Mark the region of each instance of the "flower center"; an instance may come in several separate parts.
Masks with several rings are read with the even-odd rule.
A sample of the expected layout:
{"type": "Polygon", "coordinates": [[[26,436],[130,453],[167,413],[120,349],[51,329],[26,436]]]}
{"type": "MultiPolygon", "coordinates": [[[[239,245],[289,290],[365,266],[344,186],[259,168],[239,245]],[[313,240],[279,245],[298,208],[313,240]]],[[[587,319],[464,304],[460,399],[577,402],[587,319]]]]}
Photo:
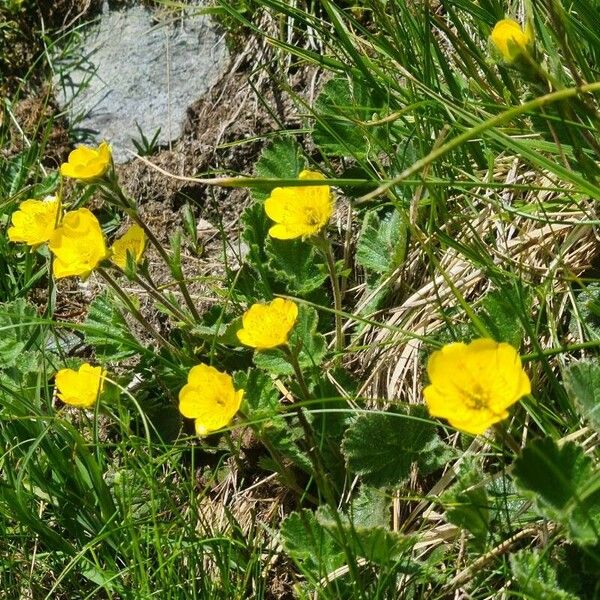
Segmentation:
{"type": "Polygon", "coordinates": [[[307,207],[304,209],[305,217],[305,221],[306,225],[313,227],[320,225],[320,217],[318,211],[313,207],[307,207]]]}
{"type": "Polygon", "coordinates": [[[473,389],[468,391],[467,390],[463,390],[466,406],[472,410],[483,410],[489,408],[490,396],[489,392],[485,390],[479,385],[475,385],[473,389]]]}

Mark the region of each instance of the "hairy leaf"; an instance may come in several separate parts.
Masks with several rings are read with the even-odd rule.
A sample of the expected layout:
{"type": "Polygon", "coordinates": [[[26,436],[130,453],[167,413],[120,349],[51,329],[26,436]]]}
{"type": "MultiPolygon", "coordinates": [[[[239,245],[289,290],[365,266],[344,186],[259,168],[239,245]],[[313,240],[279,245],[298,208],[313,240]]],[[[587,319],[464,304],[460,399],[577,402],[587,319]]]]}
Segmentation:
{"type": "Polygon", "coordinates": [[[447,461],[450,455],[449,449],[438,437],[435,424],[426,420],[427,416],[423,407],[411,407],[410,411],[402,412],[373,413],[362,415],[348,428],[343,443],[343,450],[350,470],[362,476],[364,484],[379,487],[391,487],[400,485],[408,478],[412,465],[416,464],[422,474],[431,473],[447,461]]]}
{"type": "Polygon", "coordinates": [[[319,523],[314,513],[308,510],[291,513],[283,522],[280,529],[283,546],[289,556],[300,563],[304,571],[310,573],[314,579],[318,579],[333,571],[345,563],[345,554],[324,526],[319,523]]]}
{"type": "MultiPolygon", "coordinates": [[[[276,140],[270,145],[264,149],[255,166],[255,172],[257,177],[266,178],[276,178],[289,179],[296,178],[303,168],[304,162],[302,155],[302,149],[296,141],[290,138],[281,138],[276,140]]],[[[266,186],[258,188],[254,188],[252,192],[253,196],[256,200],[263,201],[268,195],[274,186],[266,186]]]]}
{"type": "Polygon", "coordinates": [[[566,368],[563,374],[565,386],[570,397],[576,404],[582,417],[586,420],[600,433],[600,366],[597,362],[585,361],[581,361],[572,364],[566,368]]]}
{"type": "Polygon", "coordinates": [[[568,442],[559,448],[552,438],[544,438],[529,443],[515,462],[513,472],[517,484],[523,492],[532,498],[539,513],[564,525],[572,538],[581,544],[594,544],[600,542],[600,478],[589,457],[585,455],[581,447],[572,442],[568,442]]]}
{"type": "Polygon", "coordinates": [[[302,296],[306,296],[321,286],[327,277],[327,272],[323,261],[313,245],[299,240],[277,240],[270,237],[265,244],[265,251],[268,258],[268,265],[275,278],[286,286],[287,293],[302,296]]]}
{"type": "Polygon", "coordinates": [[[136,353],[137,342],[131,333],[123,315],[111,300],[108,292],[104,292],[95,298],[90,307],[88,316],[85,322],[85,341],[93,347],[97,355],[105,360],[116,361],[132,356],[136,353]]]}

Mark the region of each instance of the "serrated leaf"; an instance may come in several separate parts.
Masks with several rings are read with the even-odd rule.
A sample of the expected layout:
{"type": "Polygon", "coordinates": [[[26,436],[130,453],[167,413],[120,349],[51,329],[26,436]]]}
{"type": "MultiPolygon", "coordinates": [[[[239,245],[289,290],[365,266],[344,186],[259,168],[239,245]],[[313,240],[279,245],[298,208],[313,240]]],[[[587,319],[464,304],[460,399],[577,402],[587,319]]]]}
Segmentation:
{"type": "Polygon", "coordinates": [[[236,346],[240,343],[236,334],[242,326],[242,318],[238,317],[229,322],[217,322],[210,325],[199,324],[193,327],[191,333],[203,340],[211,342],[215,341],[218,343],[231,346],[236,346]]]}
{"type": "Polygon", "coordinates": [[[30,338],[35,332],[35,323],[37,320],[37,313],[35,308],[22,298],[11,302],[0,304],[0,368],[5,369],[14,366],[19,357],[24,350],[30,338]]]}
{"type": "Polygon", "coordinates": [[[94,299],[90,307],[88,316],[85,322],[85,341],[93,347],[98,357],[112,361],[121,360],[136,354],[137,342],[131,333],[124,317],[112,301],[108,292],[103,292],[94,299]]]}
{"type": "Polygon", "coordinates": [[[582,544],[594,544],[600,542],[600,483],[597,469],[594,468],[591,458],[585,455],[581,447],[572,442],[567,442],[560,449],[552,438],[547,437],[529,443],[514,463],[513,472],[517,485],[526,494],[532,498],[539,513],[564,525],[573,539],[582,544]]]}
{"type": "MultiPolygon", "coordinates": [[[[297,359],[302,369],[308,370],[319,366],[325,356],[326,348],[325,339],[323,335],[317,332],[318,318],[316,310],[310,306],[300,305],[297,321],[289,337],[289,344],[292,349],[301,348],[297,359]]],[[[294,370],[286,359],[282,350],[277,349],[255,352],[254,359],[256,366],[275,375],[294,375],[294,370]]]]}
{"type": "Polygon", "coordinates": [[[234,381],[236,389],[244,389],[244,400],[246,407],[246,415],[250,421],[254,419],[258,420],[276,415],[278,411],[280,394],[269,375],[257,369],[251,369],[247,372],[238,372],[234,374],[234,381]]]}
{"type": "Polygon", "coordinates": [[[367,212],[364,216],[356,252],[356,262],[369,272],[384,275],[389,274],[403,262],[405,256],[406,242],[406,226],[398,210],[394,210],[382,217],[379,216],[378,211],[372,210],[367,212]]]}
{"type": "Polygon", "coordinates": [[[579,331],[582,327],[586,335],[587,339],[600,339],[600,284],[596,283],[591,283],[583,290],[576,294],[575,301],[577,309],[573,314],[569,325],[569,329],[574,335],[579,336],[579,331]]]}
{"type": "Polygon", "coordinates": [[[506,342],[518,348],[521,344],[524,332],[523,326],[518,316],[520,313],[529,314],[529,299],[521,297],[514,289],[507,287],[506,289],[490,292],[482,299],[479,315],[494,339],[500,342],[506,342]],[[516,310],[520,305],[524,307],[522,311],[516,310]]]}
{"type": "Polygon", "coordinates": [[[317,521],[326,528],[340,547],[346,546],[350,548],[353,555],[362,557],[375,564],[382,566],[394,564],[402,572],[415,572],[418,568],[418,564],[410,560],[410,553],[416,541],[415,536],[405,535],[391,531],[388,526],[378,526],[362,527],[353,522],[344,514],[338,514],[338,519],[334,518],[332,511],[329,506],[320,506],[316,513],[317,521]]]}
{"type": "Polygon", "coordinates": [[[598,432],[600,432],[600,366],[597,362],[585,361],[581,361],[572,364],[566,368],[563,374],[564,378],[564,383],[569,396],[574,402],[578,408],[580,415],[598,432]]]}
{"type": "Polygon", "coordinates": [[[456,484],[442,496],[442,502],[446,509],[446,517],[449,522],[467,530],[472,534],[479,549],[483,550],[487,536],[490,518],[489,501],[486,490],[482,483],[484,479],[480,470],[472,465],[464,462],[459,471],[456,484]]]}
{"type": "Polygon", "coordinates": [[[367,87],[356,81],[351,85],[347,79],[332,79],[325,84],[314,105],[315,121],[313,136],[315,143],[327,156],[351,156],[355,158],[364,158],[372,151],[377,152],[380,142],[385,139],[386,126],[361,126],[361,123],[371,120],[385,109],[385,102],[375,97],[367,87]]]}
{"type": "MultiPolygon", "coordinates": [[[[255,165],[255,172],[257,177],[266,178],[272,178],[289,179],[296,178],[303,168],[304,164],[304,160],[302,156],[302,149],[296,141],[290,138],[275,139],[276,140],[262,151],[261,155],[255,165]]],[[[254,188],[251,193],[255,199],[261,201],[265,199],[270,193],[274,186],[261,188],[254,188]]]]}
{"type": "Polygon", "coordinates": [[[321,286],[327,277],[327,272],[322,259],[314,246],[300,240],[277,240],[269,237],[265,244],[265,251],[268,258],[268,265],[275,278],[286,286],[287,293],[299,296],[306,296],[321,286]]]}
{"type": "Polygon", "coordinates": [[[280,532],[284,549],[291,558],[300,563],[304,571],[312,574],[314,579],[318,579],[333,571],[345,563],[345,554],[324,526],[319,523],[314,513],[308,510],[303,510],[299,512],[293,512],[282,522],[280,532]]]}
{"type": "Polygon", "coordinates": [[[416,464],[422,474],[428,474],[439,468],[449,459],[450,450],[439,438],[436,432],[436,424],[428,421],[424,408],[415,406],[404,412],[394,411],[361,415],[348,429],[345,434],[342,448],[350,470],[361,476],[364,484],[377,487],[390,487],[399,486],[409,477],[412,465],[416,464]]]}
{"type": "Polygon", "coordinates": [[[527,549],[511,554],[509,558],[513,576],[523,597],[547,600],[577,600],[577,597],[559,588],[555,570],[549,562],[547,557],[536,550],[527,549]]]}
{"type": "Polygon", "coordinates": [[[351,520],[356,527],[389,527],[391,499],[390,495],[383,490],[363,485],[360,490],[358,496],[351,501],[350,512],[351,520]]]}

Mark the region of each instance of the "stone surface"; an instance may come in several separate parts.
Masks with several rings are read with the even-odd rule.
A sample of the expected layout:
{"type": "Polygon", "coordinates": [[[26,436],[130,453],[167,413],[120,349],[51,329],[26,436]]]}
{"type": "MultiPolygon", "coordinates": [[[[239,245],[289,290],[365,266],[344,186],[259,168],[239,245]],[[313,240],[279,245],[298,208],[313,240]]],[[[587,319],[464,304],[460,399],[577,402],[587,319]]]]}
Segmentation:
{"type": "Polygon", "coordinates": [[[186,13],[166,11],[157,14],[139,5],[121,10],[109,10],[105,1],[104,11],[98,23],[89,26],[83,37],[85,60],[75,69],[65,69],[68,74],[55,81],[58,102],[66,109],[71,122],[87,141],[107,139],[112,145],[115,161],[124,163],[132,157],[125,149],[136,150],[131,138],[140,139],[137,123],[146,137],[152,139],[157,130],[161,129],[158,140],[161,145],[177,139],[181,135],[187,108],[209,90],[223,75],[228,67],[229,57],[223,34],[209,17],[196,14],[189,8],[186,13]]]}

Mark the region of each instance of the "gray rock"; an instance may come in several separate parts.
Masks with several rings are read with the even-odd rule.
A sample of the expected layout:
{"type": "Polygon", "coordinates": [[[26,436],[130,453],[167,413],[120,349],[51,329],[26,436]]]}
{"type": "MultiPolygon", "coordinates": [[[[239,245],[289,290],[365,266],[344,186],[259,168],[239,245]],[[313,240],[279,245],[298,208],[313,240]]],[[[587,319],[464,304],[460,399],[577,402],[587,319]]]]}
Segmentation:
{"type": "Polygon", "coordinates": [[[181,135],[187,108],[209,90],[224,75],[229,63],[229,55],[223,34],[209,17],[195,14],[192,7],[185,13],[164,11],[159,15],[139,5],[123,10],[105,10],[98,23],[89,26],[83,37],[85,60],[73,67],[60,69],[64,74],[55,79],[58,103],[65,109],[72,124],[83,133],[88,132],[97,142],[104,139],[112,143],[115,162],[125,162],[131,158],[126,149],[136,150],[131,138],[140,139],[136,123],[147,138],[151,139],[160,127],[158,143],[165,144],[176,139],[181,135]]]}

